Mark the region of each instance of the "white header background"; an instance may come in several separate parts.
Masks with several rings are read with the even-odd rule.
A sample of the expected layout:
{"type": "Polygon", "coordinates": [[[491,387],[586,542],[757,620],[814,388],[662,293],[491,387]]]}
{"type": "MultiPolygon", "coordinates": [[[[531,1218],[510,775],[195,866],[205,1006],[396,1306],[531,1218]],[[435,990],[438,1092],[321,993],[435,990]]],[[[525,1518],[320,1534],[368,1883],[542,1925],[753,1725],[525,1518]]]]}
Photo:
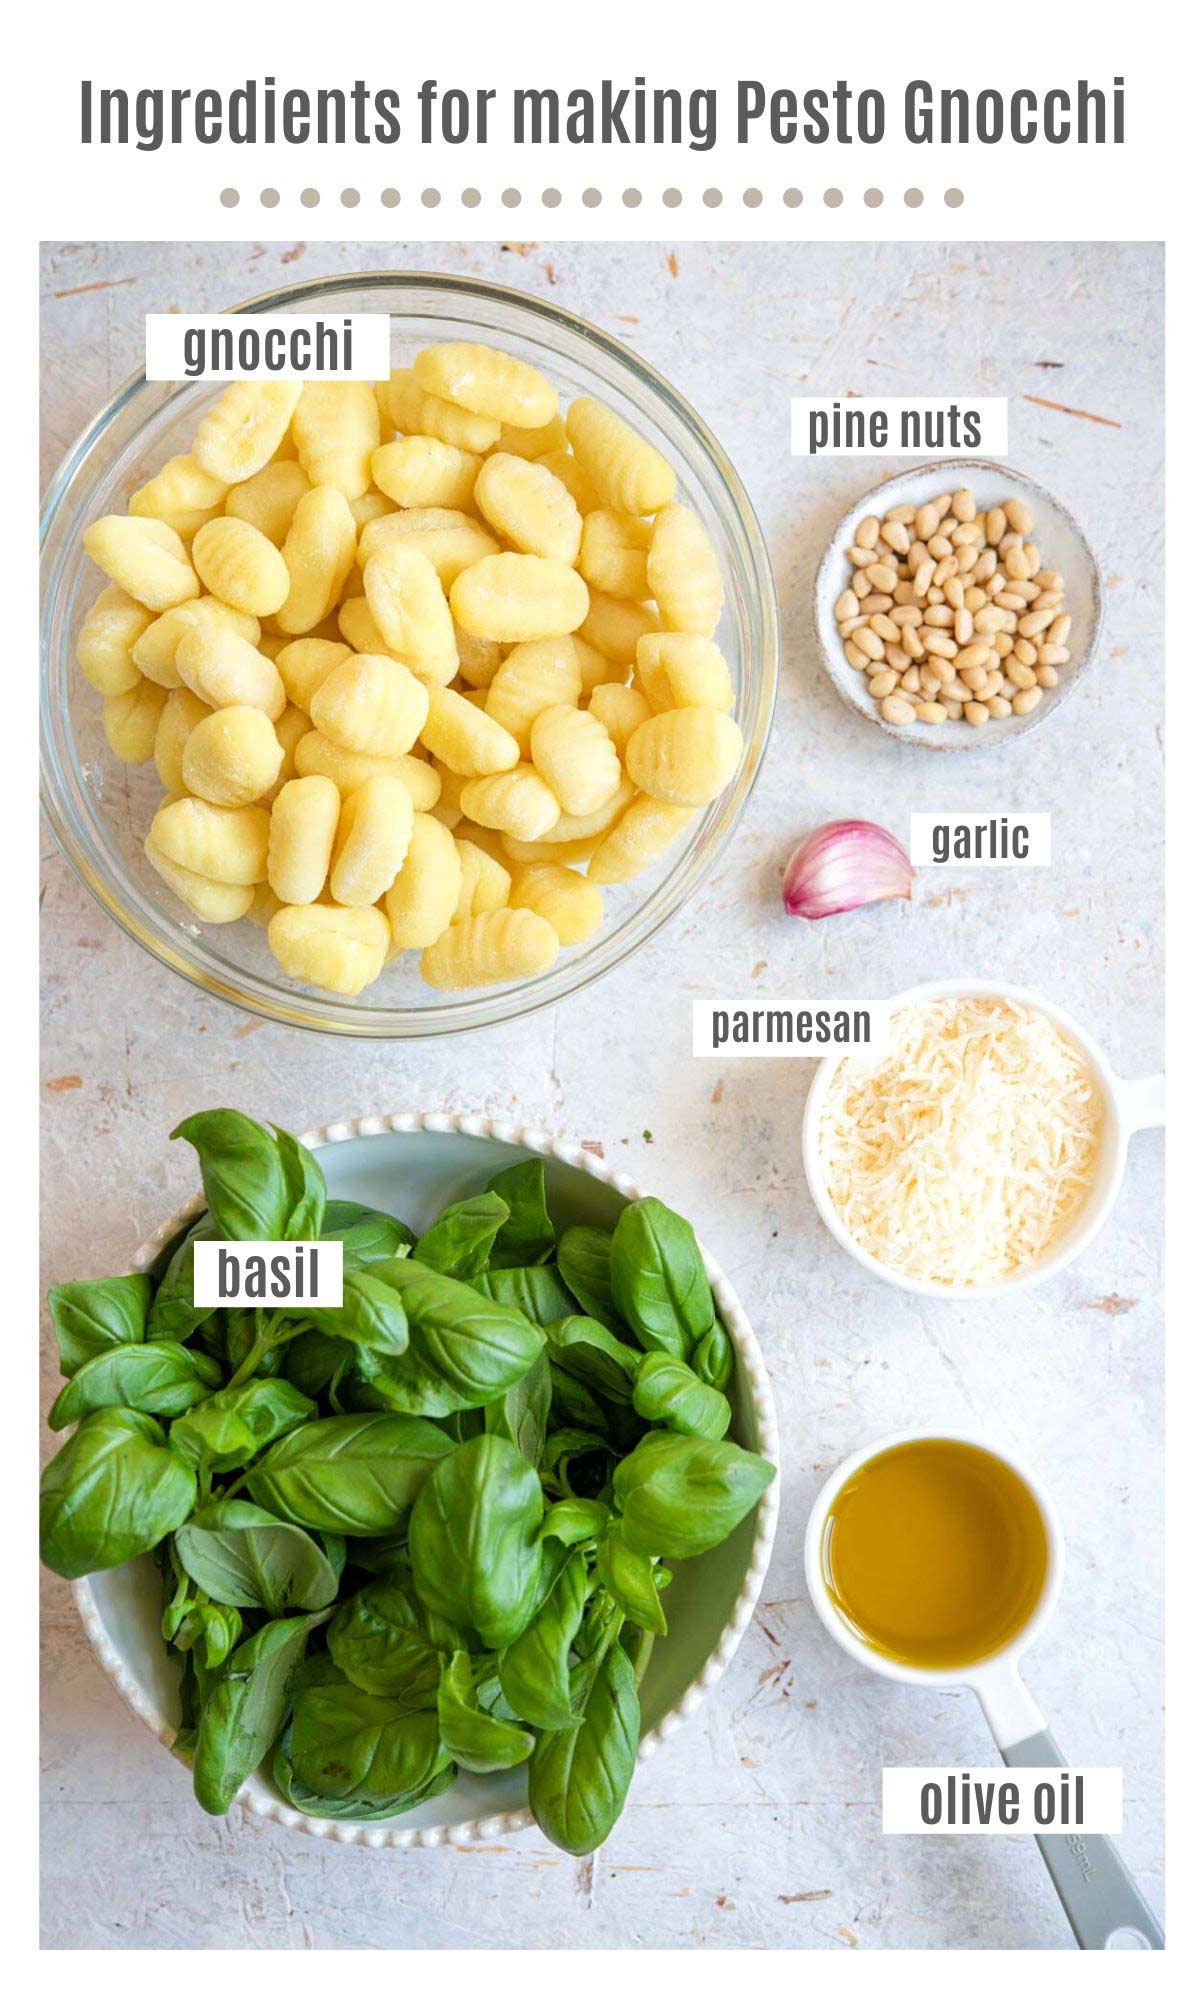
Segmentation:
{"type": "Polygon", "coordinates": [[[233,34],[222,12],[145,6],[54,11],[54,51],[36,99],[36,195],[41,236],[235,237],[282,234],[301,223],[309,240],[353,234],[406,240],[480,236],[736,238],[1141,237],[1159,234],[1164,182],[1158,170],[1173,90],[1167,47],[1150,25],[1158,7],[1044,5],[1034,11],[913,15],[866,0],[851,9],[652,9],[623,0],[582,11],[538,4],[417,10],[363,4],[343,14],[302,0],[284,10],[241,7],[233,34]],[[366,85],[398,91],[403,135],[398,143],[340,147],[185,143],[152,153],[79,141],[81,77],[100,87],[227,90],[268,74],[283,89],[366,85]],[[1125,78],[1126,143],[912,145],[903,139],[903,86],[920,77],[937,89],[1072,89],[1080,76],[1109,91],[1116,76],[1125,78]],[[679,146],[518,146],[511,143],[509,108],[514,88],[596,89],[606,76],[616,84],[718,90],[719,142],[704,154],[679,146]],[[878,89],[887,98],[887,137],[879,144],[734,143],[737,79],[757,78],[769,89],[878,89]],[[420,144],[417,90],[426,77],[463,90],[496,89],[489,144],[420,144]],[[267,211],[258,199],[265,186],[279,190],[280,205],[267,211]],[[300,191],[311,186],[322,195],[318,208],[301,207],[300,191]],[[560,207],[542,207],[546,186],[563,192],[560,207]],[[682,205],[665,210],[662,191],[680,189],[682,205]],[[479,207],[462,207],[464,187],[481,191],[479,207]],[[782,204],[786,188],[802,190],[800,209],[782,204]],[[905,207],[904,190],[922,189],[922,207],[905,207]],[[238,207],[220,206],[224,187],[240,191],[238,207]],[[346,186],[362,196],[353,211],[341,205],[346,186]],[[948,187],[963,190],[961,207],[944,206],[948,187]],[[400,191],[398,207],[380,204],[384,187],[400,191]],[[869,210],[862,194],[874,186],[885,199],[869,210]],[[601,191],[599,207],[582,206],[585,188],[601,191]],[[642,191],[640,208],[622,204],[627,188],[642,191]],[[442,192],[439,207],[421,205],[426,188],[442,192]],[[761,207],[744,205],[746,188],[762,190],[761,207]],[[721,190],[720,207],[704,206],[705,190],[721,190]],[[516,208],[499,199],[511,187],[523,196],[516,208]],[[828,188],[842,190],[841,206],[825,206],[828,188]]]}

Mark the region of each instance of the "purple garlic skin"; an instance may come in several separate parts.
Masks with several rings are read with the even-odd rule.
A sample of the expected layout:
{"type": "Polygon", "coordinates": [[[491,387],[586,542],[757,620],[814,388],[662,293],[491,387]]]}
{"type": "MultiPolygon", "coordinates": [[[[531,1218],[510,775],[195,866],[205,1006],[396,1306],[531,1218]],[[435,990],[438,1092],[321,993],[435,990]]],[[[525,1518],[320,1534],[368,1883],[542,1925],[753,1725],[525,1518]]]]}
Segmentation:
{"type": "Polygon", "coordinates": [[[865,820],[840,820],[819,827],[797,847],[787,865],[783,885],[783,903],[788,914],[815,920],[851,911],[867,904],[895,898],[910,899],[914,873],[904,849],[888,831],[865,820]]]}

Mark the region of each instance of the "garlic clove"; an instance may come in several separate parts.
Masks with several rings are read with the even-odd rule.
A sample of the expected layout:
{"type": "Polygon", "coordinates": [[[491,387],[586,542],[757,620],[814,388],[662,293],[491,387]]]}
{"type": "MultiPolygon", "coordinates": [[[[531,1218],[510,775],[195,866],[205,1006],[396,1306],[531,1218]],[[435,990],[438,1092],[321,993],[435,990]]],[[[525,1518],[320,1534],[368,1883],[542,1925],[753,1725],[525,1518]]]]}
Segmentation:
{"type": "Polygon", "coordinates": [[[896,898],[910,899],[914,872],[904,850],[891,834],[875,824],[860,820],[843,820],[826,824],[807,837],[796,849],[788,863],[783,882],[783,903],[788,914],[815,920],[856,909],[865,904],[896,898]]]}

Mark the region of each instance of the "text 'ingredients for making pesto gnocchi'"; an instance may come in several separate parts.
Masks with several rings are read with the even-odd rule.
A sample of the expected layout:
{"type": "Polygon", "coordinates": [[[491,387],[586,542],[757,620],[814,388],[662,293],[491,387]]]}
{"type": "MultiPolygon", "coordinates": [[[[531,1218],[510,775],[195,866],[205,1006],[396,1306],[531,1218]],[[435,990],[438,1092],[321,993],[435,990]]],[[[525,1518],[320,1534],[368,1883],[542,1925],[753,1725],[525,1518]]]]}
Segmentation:
{"type": "Polygon", "coordinates": [[[382,383],[237,381],[206,412],[191,444],[131,496],[128,513],[94,521],[83,536],[88,553],[110,581],[82,623],[77,658],[104,700],[107,741],[122,762],[154,762],[166,794],[146,834],[145,856],[194,917],[211,924],[256,919],[285,973],[312,986],[353,998],[401,954],[415,951],[426,983],[447,991],[535,977],[602,923],[602,885],[625,882],[648,866],[732,780],[743,755],[729,667],[714,640],[724,598],[719,560],[698,515],[675,500],[674,467],[614,411],[585,395],[560,414],[556,389],[529,364],[483,344],[431,345],[382,383]]]}
{"type": "Polygon", "coordinates": [[[921,504],[896,504],[881,519],[869,514],[858,525],[848,555],[852,578],[834,606],[846,661],[863,676],[885,722],[935,725],[962,718],[975,727],[1035,709],[1070,658],[1071,616],[1065,611],[1062,573],[1043,566],[1031,507],[1016,497],[981,511],[968,487],[921,504]]]}

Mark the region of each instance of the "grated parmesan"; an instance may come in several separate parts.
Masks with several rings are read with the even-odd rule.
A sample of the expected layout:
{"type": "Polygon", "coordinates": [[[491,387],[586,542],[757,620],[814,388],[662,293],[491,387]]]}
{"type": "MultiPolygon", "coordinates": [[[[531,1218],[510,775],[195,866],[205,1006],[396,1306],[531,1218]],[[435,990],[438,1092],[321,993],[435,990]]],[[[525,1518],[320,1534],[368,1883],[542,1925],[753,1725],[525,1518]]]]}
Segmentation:
{"type": "Polygon", "coordinates": [[[1092,1186],[1103,1127],[1103,1103],[1091,1068],[1081,1051],[1040,1011],[993,997],[933,1000],[901,1009],[893,1016],[890,1054],[874,1067],[850,1057],[838,1065],[823,1107],[819,1147],[829,1196],[844,1226],[867,1254],[907,1276],[946,1286],[986,1285],[1043,1256],[1075,1219],[1092,1186]]]}

